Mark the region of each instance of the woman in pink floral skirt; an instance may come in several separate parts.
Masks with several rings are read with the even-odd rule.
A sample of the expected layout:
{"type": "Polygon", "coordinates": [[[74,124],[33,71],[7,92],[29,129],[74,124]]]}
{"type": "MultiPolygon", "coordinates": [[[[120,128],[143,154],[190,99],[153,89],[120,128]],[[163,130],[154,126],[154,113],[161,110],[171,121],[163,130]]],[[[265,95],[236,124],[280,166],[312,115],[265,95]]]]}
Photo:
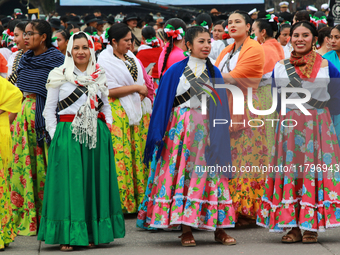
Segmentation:
{"type": "MultiPolygon", "coordinates": [[[[315,46],[317,35],[316,27],[307,21],[295,23],[291,30],[291,42],[294,49],[290,58],[276,63],[273,73],[273,86],[282,89],[291,85],[309,90],[312,99],[302,105],[311,113],[307,116],[293,104],[288,104],[286,116],[282,111],[275,137],[275,145],[272,152],[271,166],[277,167],[275,172],[270,172],[265,184],[265,190],[257,218],[257,224],[268,228],[272,232],[280,232],[292,228],[289,233],[281,238],[283,243],[292,243],[300,241],[304,243],[317,243],[317,231],[322,232],[329,228],[340,226],[340,182],[339,165],[340,151],[337,138],[331,116],[340,114],[340,90],[338,84],[340,73],[333,64],[312,50],[315,46]],[[301,230],[305,230],[302,237],[301,230]],[[288,120],[281,124],[284,119],[288,120]]],[[[288,98],[297,100],[305,97],[300,93],[287,93],[288,98]]]]}

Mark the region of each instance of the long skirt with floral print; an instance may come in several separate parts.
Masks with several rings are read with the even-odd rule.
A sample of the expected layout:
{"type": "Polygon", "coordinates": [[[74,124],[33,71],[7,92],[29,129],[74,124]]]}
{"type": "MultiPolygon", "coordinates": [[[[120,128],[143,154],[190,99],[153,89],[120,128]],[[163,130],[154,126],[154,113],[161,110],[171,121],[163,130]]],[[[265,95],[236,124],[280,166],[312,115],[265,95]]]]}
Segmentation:
{"type": "Polygon", "coordinates": [[[148,182],[148,186],[145,197],[138,214],[137,227],[148,228],[178,229],[182,224],[196,228],[210,230],[214,230],[217,228],[223,228],[234,227],[235,217],[235,213],[229,191],[228,178],[214,172],[209,172],[203,169],[206,164],[204,156],[205,148],[207,144],[208,134],[208,120],[204,119],[200,113],[193,109],[176,107],[171,114],[164,139],[164,144],[159,160],[156,162],[156,148],[151,165],[151,170],[148,182]]]}
{"type": "MultiPolygon", "coordinates": [[[[267,144],[267,149],[268,147],[270,151],[274,145],[275,128],[277,123],[278,122],[273,122],[268,120],[273,119],[278,119],[278,114],[275,110],[272,114],[264,116],[267,121],[265,121],[265,125],[267,144]]],[[[261,87],[259,87],[257,93],[261,102],[262,106],[262,110],[267,110],[271,108],[273,102],[271,90],[271,84],[261,87]]]]}
{"type": "Polygon", "coordinates": [[[280,116],[280,122],[284,119],[292,119],[290,122],[286,121],[284,125],[292,127],[277,126],[275,138],[276,143],[275,148],[272,152],[271,166],[282,167],[281,171],[273,172],[269,172],[265,185],[265,191],[262,200],[261,206],[257,216],[257,224],[261,226],[266,227],[272,232],[282,232],[288,228],[297,227],[304,230],[315,231],[325,231],[326,228],[340,226],[340,182],[339,165],[340,151],[334,127],[329,113],[328,108],[308,111],[313,115],[309,116],[302,114],[300,110],[290,110],[286,116],[280,116]]]}
{"type": "MultiPolygon", "coordinates": [[[[260,205],[264,189],[265,177],[262,166],[267,165],[269,160],[268,155],[268,150],[266,137],[265,120],[258,116],[250,112],[245,101],[245,109],[248,120],[254,120],[250,122],[250,126],[246,121],[245,126],[241,124],[242,129],[230,133],[230,139],[232,159],[232,165],[235,166],[237,171],[233,177],[229,182],[231,196],[233,201],[237,216],[243,215],[242,216],[255,219],[260,205]],[[261,122],[256,120],[263,120],[261,122]],[[257,127],[250,127],[252,126],[259,126],[257,127]]],[[[257,94],[256,92],[253,96],[253,106],[257,109],[263,109],[257,94]]]]}
{"type": "Polygon", "coordinates": [[[40,220],[46,175],[47,161],[46,144],[44,144],[44,148],[38,147],[35,130],[35,116],[36,102],[34,94],[26,97],[22,105],[22,111],[18,113],[16,120],[13,124],[14,128],[12,140],[14,160],[12,166],[9,170],[10,179],[11,201],[13,205],[13,212],[18,231],[18,235],[23,235],[28,236],[37,234],[38,220],[40,220]]]}
{"type": "Polygon", "coordinates": [[[112,110],[113,120],[111,133],[112,137],[114,151],[119,190],[123,213],[136,213],[139,205],[141,203],[144,196],[145,188],[149,172],[144,163],[143,162],[143,157],[150,119],[150,114],[145,114],[142,118],[139,126],[130,126],[127,114],[118,99],[110,99],[109,100],[112,110]]]}
{"type": "Polygon", "coordinates": [[[11,194],[10,193],[8,179],[8,171],[7,167],[5,168],[1,158],[1,150],[0,152],[0,204],[1,202],[0,209],[0,219],[1,223],[0,236],[0,249],[4,249],[6,245],[7,246],[13,241],[16,236],[16,226],[13,217],[12,206],[10,198],[11,194]]]}

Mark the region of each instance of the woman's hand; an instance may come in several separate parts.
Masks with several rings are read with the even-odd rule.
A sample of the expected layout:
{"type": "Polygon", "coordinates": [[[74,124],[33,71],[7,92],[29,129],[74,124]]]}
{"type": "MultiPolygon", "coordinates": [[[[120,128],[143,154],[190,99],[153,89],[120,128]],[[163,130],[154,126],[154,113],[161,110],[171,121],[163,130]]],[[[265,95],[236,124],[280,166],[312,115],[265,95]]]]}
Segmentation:
{"type": "Polygon", "coordinates": [[[140,94],[140,98],[141,102],[144,100],[145,96],[140,94]]]}
{"type": "Polygon", "coordinates": [[[11,125],[15,119],[17,115],[17,113],[10,113],[9,116],[9,121],[11,125]]]}
{"type": "Polygon", "coordinates": [[[6,111],[4,111],[0,109],[0,115],[5,112],[6,111]]]}
{"type": "Polygon", "coordinates": [[[148,95],[148,90],[147,86],[143,85],[144,86],[138,86],[141,88],[138,89],[138,93],[142,95],[144,95],[144,97],[148,95]]]}

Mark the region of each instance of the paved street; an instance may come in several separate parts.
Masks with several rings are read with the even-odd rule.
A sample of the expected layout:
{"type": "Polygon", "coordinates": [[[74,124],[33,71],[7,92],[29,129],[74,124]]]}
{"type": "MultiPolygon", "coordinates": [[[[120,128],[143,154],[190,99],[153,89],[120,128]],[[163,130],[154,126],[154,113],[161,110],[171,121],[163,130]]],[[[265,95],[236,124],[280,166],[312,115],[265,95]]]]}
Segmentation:
{"type": "MultiPolygon", "coordinates": [[[[340,228],[333,229],[320,234],[318,244],[304,244],[300,243],[294,244],[283,244],[280,242],[282,234],[270,233],[265,229],[259,227],[255,227],[246,229],[231,229],[227,232],[236,239],[238,244],[234,246],[225,246],[214,241],[213,236],[213,232],[201,231],[194,231],[197,247],[182,247],[179,238],[180,232],[176,231],[165,231],[149,232],[135,228],[136,220],[136,215],[126,216],[126,237],[122,239],[118,239],[108,245],[101,245],[99,248],[93,249],[77,247],[75,251],[68,253],[74,255],[83,254],[88,255],[92,254],[101,255],[117,254],[122,255],[139,255],[143,254],[150,255],[175,255],[179,254],[188,255],[197,255],[201,254],[208,255],[229,255],[241,254],[264,255],[279,254],[286,255],[304,254],[311,255],[328,255],[335,254],[340,255],[340,228]]],[[[36,237],[25,237],[19,236],[6,250],[4,254],[11,255],[47,255],[62,254],[59,250],[59,245],[46,245],[38,241],[36,237]]]]}

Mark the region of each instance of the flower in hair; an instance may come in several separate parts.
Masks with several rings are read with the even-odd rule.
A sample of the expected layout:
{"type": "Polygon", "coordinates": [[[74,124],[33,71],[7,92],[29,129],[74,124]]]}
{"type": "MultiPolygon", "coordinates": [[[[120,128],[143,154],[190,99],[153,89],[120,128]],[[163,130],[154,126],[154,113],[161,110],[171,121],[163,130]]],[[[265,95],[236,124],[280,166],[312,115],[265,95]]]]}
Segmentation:
{"type": "Polygon", "coordinates": [[[207,29],[209,29],[209,27],[206,21],[204,21],[199,25],[207,29]]]}
{"type": "Polygon", "coordinates": [[[266,18],[269,22],[274,22],[278,23],[279,21],[277,16],[273,14],[268,14],[267,13],[266,18]]]}
{"type": "Polygon", "coordinates": [[[52,42],[52,46],[53,46],[58,49],[59,49],[58,46],[57,37],[53,37],[51,40],[52,42]]]}
{"type": "Polygon", "coordinates": [[[185,33],[182,27],[179,27],[179,28],[175,30],[175,29],[172,25],[168,24],[164,30],[164,31],[167,35],[167,36],[172,38],[175,39],[179,40],[183,39],[183,38],[185,35],[185,33]]]}
{"type": "Polygon", "coordinates": [[[154,47],[158,47],[160,46],[159,44],[159,40],[156,38],[158,37],[154,37],[150,39],[146,39],[145,41],[147,45],[154,47]]]}

